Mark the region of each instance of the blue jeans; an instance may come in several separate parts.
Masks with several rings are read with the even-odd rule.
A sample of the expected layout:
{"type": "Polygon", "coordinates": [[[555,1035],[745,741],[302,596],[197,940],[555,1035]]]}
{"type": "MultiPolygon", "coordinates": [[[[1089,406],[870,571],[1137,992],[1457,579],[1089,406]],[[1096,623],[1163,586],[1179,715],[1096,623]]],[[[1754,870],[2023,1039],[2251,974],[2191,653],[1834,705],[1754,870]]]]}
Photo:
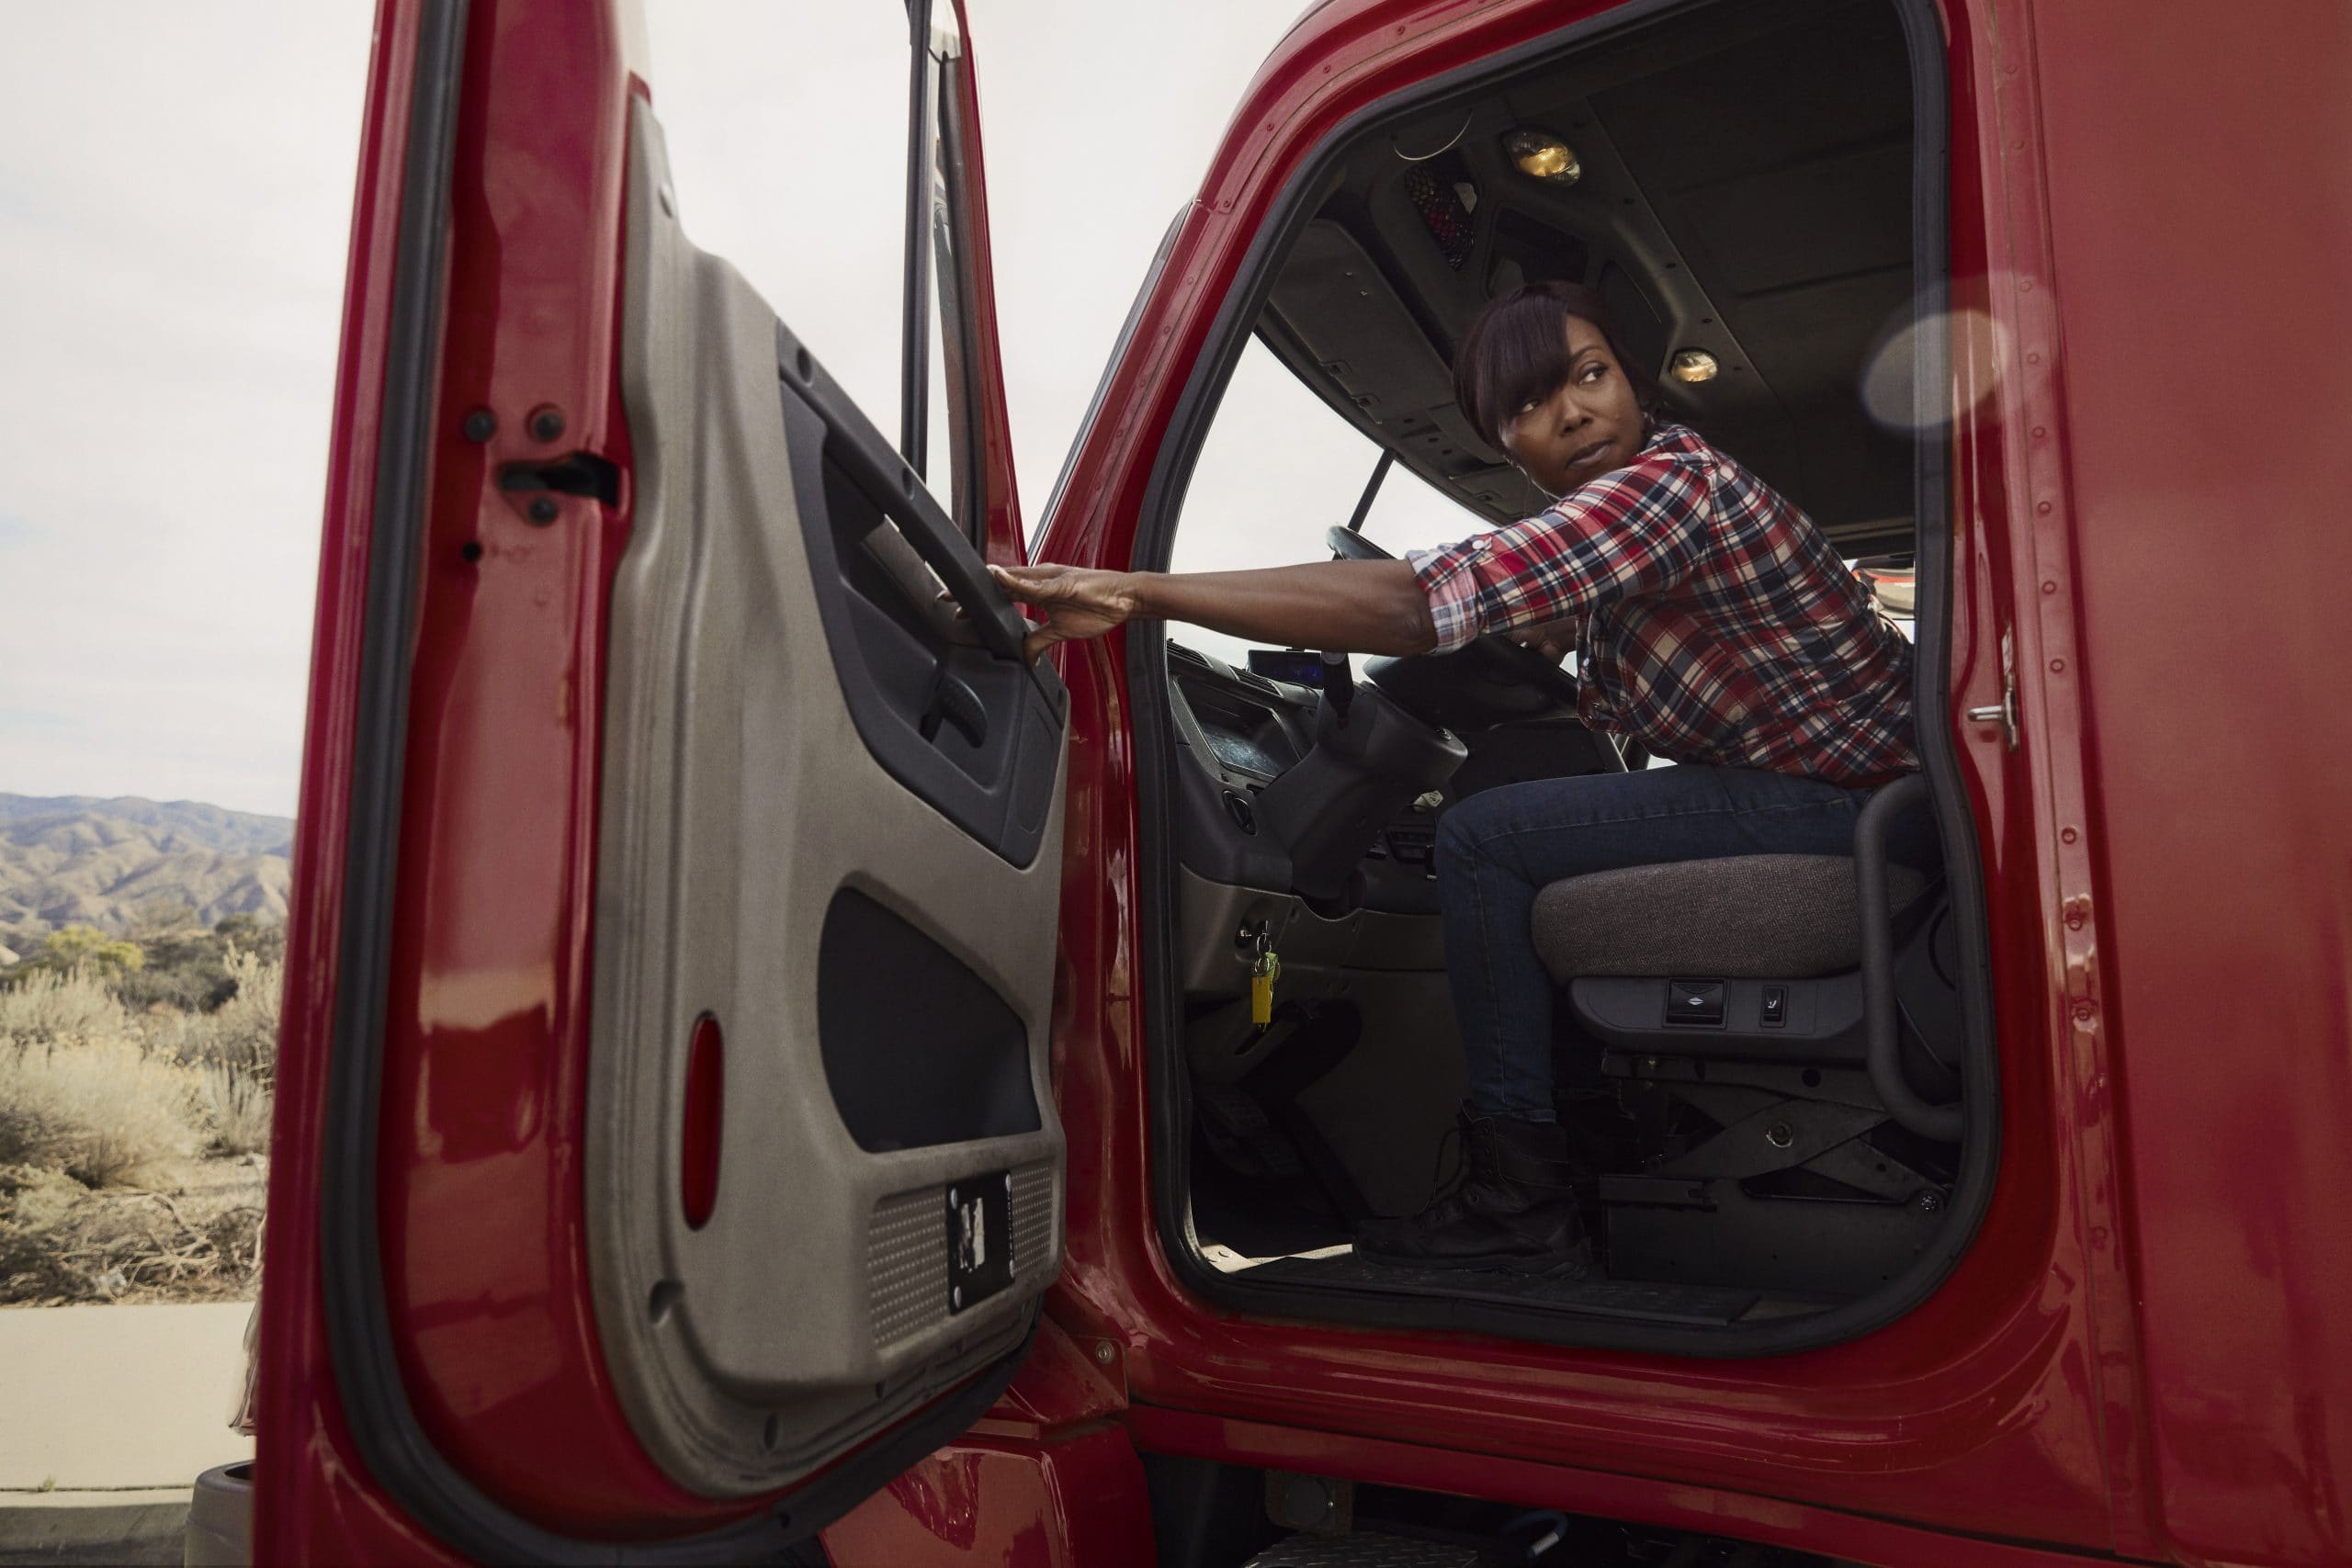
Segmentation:
{"type": "MultiPolygon", "coordinates": [[[[1542,780],[1491,788],[1453,805],[1441,821],[1437,863],[1447,968],[1465,1054],[1470,1112],[1555,1122],[1552,1044],[1555,985],[1536,954],[1530,926],[1538,890],[1563,878],[1624,866],[1762,853],[1851,853],[1856,818],[1871,792],[1798,776],[1755,770],[1682,765],[1645,771],[1542,780]]],[[[1917,832],[1892,836],[1891,858],[1919,861],[1917,832]]]]}

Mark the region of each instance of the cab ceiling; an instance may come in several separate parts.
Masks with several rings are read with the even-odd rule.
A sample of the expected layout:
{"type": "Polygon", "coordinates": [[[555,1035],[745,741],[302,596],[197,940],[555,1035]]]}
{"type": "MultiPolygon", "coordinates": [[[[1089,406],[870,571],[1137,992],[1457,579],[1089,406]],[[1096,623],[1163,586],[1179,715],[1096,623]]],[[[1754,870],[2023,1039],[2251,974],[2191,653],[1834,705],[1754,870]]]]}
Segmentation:
{"type": "Polygon", "coordinates": [[[1907,318],[1912,293],[1913,107],[1905,39],[1886,0],[1730,0],[1692,7],[1375,130],[1342,158],[1311,219],[1291,244],[1259,321],[1260,334],[1290,368],[1409,468],[1498,523],[1539,511],[1544,499],[1472,432],[1453,406],[1448,366],[1462,331],[1483,302],[1524,282],[1564,277],[1596,286],[1610,301],[1633,352],[1659,372],[1676,349],[1704,348],[1723,367],[1712,383],[1668,387],[1669,408],[1806,509],[1850,554],[1910,547],[1914,446],[1907,434],[1883,429],[1864,411],[1860,384],[1874,346],[1907,318]],[[1572,186],[1552,186],[1520,175],[1502,151],[1503,135],[1521,126],[1554,132],[1575,148],[1585,173],[1572,186]]]}

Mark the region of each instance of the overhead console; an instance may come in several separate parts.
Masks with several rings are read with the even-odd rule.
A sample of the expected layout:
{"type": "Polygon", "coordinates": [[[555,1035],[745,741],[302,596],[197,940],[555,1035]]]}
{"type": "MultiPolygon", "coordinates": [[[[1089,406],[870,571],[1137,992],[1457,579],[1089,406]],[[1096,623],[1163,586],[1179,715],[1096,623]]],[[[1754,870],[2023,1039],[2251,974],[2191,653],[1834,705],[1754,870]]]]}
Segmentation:
{"type": "Polygon", "coordinates": [[[1566,279],[1594,288],[1610,305],[1630,352],[1659,378],[1671,415],[1690,420],[1811,514],[1849,556],[1905,548],[1911,543],[1909,363],[1889,334],[1911,314],[1911,118],[1906,46],[1891,8],[1826,1],[1738,0],[1714,8],[1702,52],[1639,32],[1430,107],[1350,151],[1312,215],[1292,237],[1256,326],[1272,353],[1340,414],[1431,486],[1496,524],[1539,511],[1545,502],[1457,412],[1448,370],[1462,333],[1481,305],[1525,283],[1566,279]]]}

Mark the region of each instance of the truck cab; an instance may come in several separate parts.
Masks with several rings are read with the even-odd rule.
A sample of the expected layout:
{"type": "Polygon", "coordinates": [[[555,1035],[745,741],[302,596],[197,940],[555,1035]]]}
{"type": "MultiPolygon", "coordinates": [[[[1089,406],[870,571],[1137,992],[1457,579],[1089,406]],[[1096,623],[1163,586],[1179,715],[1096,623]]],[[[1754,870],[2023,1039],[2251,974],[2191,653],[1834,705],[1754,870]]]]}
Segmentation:
{"type": "Polygon", "coordinates": [[[2347,1184],[2346,835],[2328,786],[2352,768],[2352,728],[2314,644],[2347,559],[2323,430],[2348,398],[2331,333],[2352,167],[2328,152],[2349,37],[2318,0],[2228,11],[1944,0],[1329,0],[1300,17],[1247,89],[1199,191],[1169,228],[1035,525],[1015,486],[988,231],[977,16],[954,0],[910,6],[906,215],[898,407],[862,407],[775,300],[688,238],[637,9],[623,0],[380,0],[346,298],[297,852],[262,1337],[254,1546],[259,1560],[1144,1563],[1408,1562],[2336,1562],[2346,1557],[2352,1248],[2323,1201],[2347,1184]],[[1354,1257],[1353,1224],[1417,1209],[1448,1179],[1461,1075],[1433,892],[1439,826],[1453,802],[1513,781],[1670,764],[1578,715],[1575,672],[1491,637],[1448,655],[1352,662],[1140,623],[1033,661],[989,562],[1193,570],[1404,553],[1525,517],[1544,502],[1453,407],[1452,350],[1486,299],[1553,277],[1599,289],[1683,419],[1795,501],[1909,621],[1919,768],[1864,810],[1851,854],[1640,865],[1547,888],[1533,934],[1555,977],[1561,1099],[1600,1258],[1575,1279],[1419,1273],[1354,1257]],[[1924,867],[1889,858],[1902,830],[1933,840],[1924,867]]]}

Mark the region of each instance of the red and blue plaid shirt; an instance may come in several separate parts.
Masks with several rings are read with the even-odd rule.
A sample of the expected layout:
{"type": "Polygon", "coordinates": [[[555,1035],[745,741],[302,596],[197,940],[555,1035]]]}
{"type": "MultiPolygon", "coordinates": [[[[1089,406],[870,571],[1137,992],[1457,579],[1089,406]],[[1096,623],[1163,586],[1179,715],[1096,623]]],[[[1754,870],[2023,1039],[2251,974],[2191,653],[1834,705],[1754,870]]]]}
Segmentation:
{"type": "Polygon", "coordinates": [[[1687,426],[1662,424],[1631,464],[1579,487],[1537,516],[1440,549],[1408,556],[1430,604],[1441,651],[1459,648],[1476,636],[1577,617],[1580,716],[1589,728],[1629,734],[1675,761],[1767,769],[1852,786],[1880,783],[1919,766],[1912,737],[1911,649],[1807,516],[1687,426]]]}

